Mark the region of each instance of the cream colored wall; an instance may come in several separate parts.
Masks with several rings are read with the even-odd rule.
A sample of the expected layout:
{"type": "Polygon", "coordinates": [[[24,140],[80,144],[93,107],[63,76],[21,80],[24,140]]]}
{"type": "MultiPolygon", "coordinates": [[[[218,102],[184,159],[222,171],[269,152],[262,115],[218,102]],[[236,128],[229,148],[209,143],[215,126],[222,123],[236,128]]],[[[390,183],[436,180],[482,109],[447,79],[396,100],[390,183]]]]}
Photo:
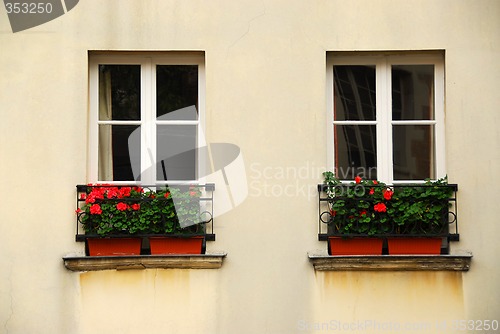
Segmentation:
{"type": "Polygon", "coordinates": [[[456,320],[465,318],[463,306],[462,280],[461,273],[449,272],[430,273],[426,272],[349,272],[336,273],[332,272],[321,272],[316,275],[315,287],[317,288],[314,315],[312,319],[305,319],[298,322],[298,330],[308,331],[327,332],[372,332],[383,333],[387,332],[440,333],[458,333],[459,324],[456,320]],[[446,311],[443,310],[444,300],[446,304],[446,311]]]}
{"type": "Polygon", "coordinates": [[[4,11],[0,13],[0,166],[3,190],[0,195],[0,333],[100,333],[104,332],[237,333],[288,333],[314,331],[314,325],[332,321],[433,321],[437,319],[500,319],[500,270],[497,265],[499,227],[494,206],[500,161],[498,127],[500,98],[496,88],[500,74],[500,1],[363,0],[349,1],[176,1],[86,0],[58,19],[23,32],[12,34],[4,11]],[[220,270],[157,270],[76,274],[63,269],[62,255],[82,250],[82,244],[74,242],[74,185],[86,181],[87,143],[87,50],[203,50],[206,55],[207,140],[232,143],[240,146],[246,162],[249,196],[243,204],[216,220],[217,241],[208,245],[209,250],[227,250],[228,256],[220,270]],[[325,67],[326,51],[357,50],[417,50],[441,49],[446,51],[446,124],[447,168],[450,181],[459,184],[460,241],[452,247],[474,251],[472,270],[463,274],[450,273],[314,273],[306,252],[327,246],[317,240],[315,185],[326,162],[325,67]]]}

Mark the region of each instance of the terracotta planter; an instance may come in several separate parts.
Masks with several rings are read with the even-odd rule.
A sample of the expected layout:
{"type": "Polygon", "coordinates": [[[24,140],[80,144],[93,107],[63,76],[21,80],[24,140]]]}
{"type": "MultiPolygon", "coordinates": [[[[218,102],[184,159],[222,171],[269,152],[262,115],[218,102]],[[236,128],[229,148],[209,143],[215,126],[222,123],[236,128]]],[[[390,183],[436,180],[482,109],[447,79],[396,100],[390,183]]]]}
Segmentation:
{"type": "Polygon", "coordinates": [[[189,237],[149,237],[149,240],[151,252],[152,255],[171,254],[203,254],[204,252],[203,246],[204,236],[193,236],[189,237]]]}
{"type": "Polygon", "coordinates": [[[388,251],[390,255],[409,255],[407,254],[420,255],[422,254],[427,255],[440,255],[441,251],[442,238],[406,238],[388,238],[388,251]]]}
{"type": "Polygon", "coordinates": [[[87,243],[90,256],[115,256],[136,255],[140,255],[141,250],[142,238],[88,238],[87,243]]]}
{"type": "Polygon", "coordinates": [[[382,250],[383,240],[379,238],[350,238],[332,237],[328,237],[329,243],[328,253],[331,255],[382,255],[382,250]]]}

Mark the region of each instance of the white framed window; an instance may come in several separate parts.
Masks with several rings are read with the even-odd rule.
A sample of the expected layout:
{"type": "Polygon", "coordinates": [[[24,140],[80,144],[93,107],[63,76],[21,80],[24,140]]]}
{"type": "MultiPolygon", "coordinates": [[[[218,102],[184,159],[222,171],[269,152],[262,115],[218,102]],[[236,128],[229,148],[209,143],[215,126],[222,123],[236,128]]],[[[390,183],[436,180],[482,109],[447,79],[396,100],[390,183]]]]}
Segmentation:
{"type": "Polygon", "coordinates": [[[331,52],[327,54],[327,98],[328,122],[327,129],[328,151],[327,155],[329,167],[340,179],[351,180],[357,175],[370,179],[377,179],[390,184],[424,181],[426,179],[437,179],[445,176],[445,146],[444,133],[445,120],[444,105],[444,58],[442,53],[433,51],[424,53],[406,52],[377,53],[373,52],[331,52]]]}
{"type": "Polygon", "coordinates": [[[198,152],[199,148],[204,146],[205,80],[204,52],[90,52],[89,60],[89,182],[97,182],[157,184],[193,182],[200,178],[202,168],[198,152]]]}

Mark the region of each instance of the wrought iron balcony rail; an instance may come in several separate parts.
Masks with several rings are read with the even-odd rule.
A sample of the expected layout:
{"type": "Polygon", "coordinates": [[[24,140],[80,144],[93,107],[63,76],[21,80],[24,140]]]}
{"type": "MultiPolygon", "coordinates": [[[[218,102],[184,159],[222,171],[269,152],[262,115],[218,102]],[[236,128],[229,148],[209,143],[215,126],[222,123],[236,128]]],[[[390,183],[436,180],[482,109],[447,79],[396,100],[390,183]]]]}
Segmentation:
{"type": "MultiPolygon", "coordinates": [[[[195,213],[196,224],[186,227],[187,231],[183,231],[182,235],[188,235],[190,230],[196,235],[203,234],[206,241],[214,241],[215,237],[213,225],[213,193],[215,189],[215,184],[186,184],[164,185],[110,185],[102,184],[90,185],[77,185],[76,202],[76,241],[84,241],[88,238],[99,236],[97,229],[99,223],[99,216],[89,213],[89,208],[94,204],[101,206],[105,204],[120,205],[126,220],[134,221],[147,220],[147,217],[141,217],[141,209],[155,202],[155,212],[160,228],[173,219],[179,224],[178,215],[189,209],[195,213]],[[175,195],[169,196],[175,194],[183,193],[188,195],[176,201],[175,195]],[[159,192],[163,196],[156,196],[159,192]],[[194,194],[191,198],[189,193],[194,194]]],[[[131,235],[143,237],[158,235],[165,235],[165,233],[138,232],[131,235]]],[[[126,232],[105,235],[109,237],[117,237],[132,234],[126,232]]],[[[105,212],[108,221],[114,214],[105,212]]]]}
{"type": "Polygon", "coordinates": [[[333,186],[318,184],[318,239],[322,241],[327,240],[329,236],[360,237],[426,237],[433,236],[447,238],[448,241],[459,241],[457,206],[457,195],[458,185],[454,184],[438,185],[430,185],[422,184],[382,186],[384,191],[390,191],[389,199],[373,198],[373,194],[378,186],[340,184],[333,186]],[[383,206],[376,207],[377,203],[383,203],[383,206]],[[430,188],[434,192],[429,192],[430,188]]]}

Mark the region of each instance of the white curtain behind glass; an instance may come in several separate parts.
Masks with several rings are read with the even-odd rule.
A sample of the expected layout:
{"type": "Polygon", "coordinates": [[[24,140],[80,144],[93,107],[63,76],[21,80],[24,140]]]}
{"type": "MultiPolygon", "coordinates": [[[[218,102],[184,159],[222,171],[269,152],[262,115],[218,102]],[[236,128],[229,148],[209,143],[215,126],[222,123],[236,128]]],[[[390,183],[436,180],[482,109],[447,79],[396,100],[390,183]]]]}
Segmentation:
{"type": "MultiPolygon", "coordinates": [[[[98,159],[99,163],[98,168],[98,176],[99,180],[104,180],[108,181],[113,180],[113,166],[112,143],[112,125],[99,125],[99,155],[98,159]]],[[[99,120],[112,120],[112,115],[111,74],[109,71],[105,71],[99,74],[102,76],[99,81],[99,120]]]]}

